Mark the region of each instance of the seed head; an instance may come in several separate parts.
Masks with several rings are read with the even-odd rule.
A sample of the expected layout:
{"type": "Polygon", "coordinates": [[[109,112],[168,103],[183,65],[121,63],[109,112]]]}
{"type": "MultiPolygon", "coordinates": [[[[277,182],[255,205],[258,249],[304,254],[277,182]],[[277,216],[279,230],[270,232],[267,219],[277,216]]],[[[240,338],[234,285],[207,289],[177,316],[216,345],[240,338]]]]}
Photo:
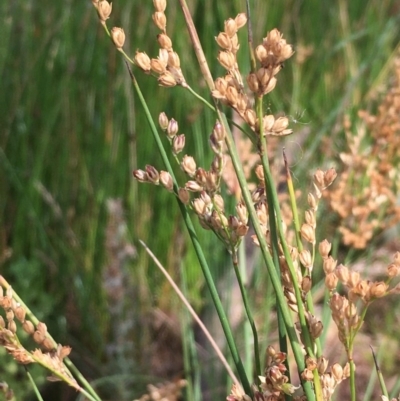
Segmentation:
{"type": "Polygon", "coordinates": [[[172,145],[172,150],[175,155],[179,154],[183,149],[185,145],[185,135],[183,134],[179,135],[177,135],[173,138],[172,145]]]}
{"type": "Polygon", "coordinates": [[[140,182],[149,182],[148,174],[144,171],[139,169],[133,171],[133,176],[140,182]]]}
{"type": "Polygon", "coordinates": [[[304,223],[301,228],[301,235],[305,241],[306,241],[312,244],[315,244],[315,232],[314,228],[310,225],[306,223],[304,223]]]}
{"type": "Polygon", "coordinates": [[[171,72],[167,71],[163,73],[158,79],[159,84],[164,87],[172,87],[176,86],[177,82],[175,78],[171,72]]]}
{"type": "Polygon", "coordinates": [[[170,38],[166,34],[162,33],[157,36],[157,39],[159,44],[162,49],[171,50],[172,50],[172,42],[170,38]]]}
{"type": "Polygon", "coordinates": [[[177,133],[179,129],[178,122],[174,119],[172,118],[169,122],[167,128],[167,134],[170,139],[172,139],[177,133]]]}
{"type": "Polygon", "coordinates": [[[166,15],[163,13],[165,12],[157,11],[152,15],[152,16],[153,21],[157,28],[164,32],[165,32],[166,28],[166,24],[167,22],[166,15]]]}
{"type": "Polygon", "coordinates": [[[150,165],[146,165],[145,168],[148,178],[149,182],[150,182],[157,185],[159,184],[159,175],[158,171],[154,167],[150,165]]]}
{"type": "Polygon", "coordinates": [[[338,281],[338,279],[335,273],[330,273],[326,275],[325,280],[325,284],[326,288],[330,291],[332,291],[336,288],[338,281]]]}
{"type": "Polygon", "coordinates": [[[162,171],[160,173],[160,181],[163,186],[170,192],[174,191],[173,190],[173,181],[172,176],[168,173],[170,172],[162,171]]]}
{"type": "Polygon", "coordinates": [[[235,21],[237,29],[239,29],[243,27],[246,23],[247,21],[247,17],[245,13],[240,13],[235,17],[235,21]]]}
{"type": "Polygon", "coordinates": [[[230,71],[235,68],[236,63],[236,59],[234,55],[231,51],[220,51],[217,60],[218,58],[219,63],[227,70],[230,71]]]}
{"type": "Polygon", "coordinates": [[[137,65],[146,73],[150,73],[151,69],[151,61],[147,54],[143,52],[136,52],[135,58],[134,58],[137,65]]]}
{"type": "Polygon", "coordinates": [[[193,177],[195,175],[196,171],[196,163],[193,157],[191,156],[185,155],[182,160],[181,165],[182,169],[191,177],[193,177]]]}
{"type": "Polygon", "coordinates": [[[166,0],[153,0],[153,4],[156,11],[160,12],[164,12],[166,8],[166,0]]]}
{"type": "Polygon", "coordinates": [[[110,32],[113,42],[118,50],[121,50],[125,42],[125,34],[122,28],[117,27],[113,27],[110,32]]]}
{"type": "Polygon", "coordinates": [[[112,3],[108,3],[108,1],[104,0],[103,0],[99,2],[97,6],[97,10],[100,21],[103,24],[105,24],[105,21],[110,18],[109,17],[112,11],[112,3]]]}
{"type": "Polygon", "coordinates": [[[163,112],[159,114],[159,124],[162,130],[165,131],[167,128],[169,124],[169,122],[168,118],[165,113],[166,112],[163,112]]]}
{"type": "Polygon", "coordinates": [[[319,252],[322,258],[327,258],[331,249],[331,243],[329,243],[326,239],[321,242],[320,241],[319,248],[319,252]]]}
{"type": "Polygon", "coordinates": [[[189,192],[184,188],[179,188],[178,191],[178,196],[181,202],[186,205],[189,204],[190,198],[189,192]]]}
{"type": "Polygon", "coordinates": [[[309,270],[311,269],[312,265],[312,258],[311,254],[309,250],[304,249],[300,252],[299,257],[300,261],[303,266],[309,270]]]}
{"type": "Polygon", "coordinates": [[[371,298],[380,298],[386,295],[387,294],[388,286],[387,284],[381,281],[382,282],[377,282],[371,283],[370,288],[370,294],[371,298]]]}

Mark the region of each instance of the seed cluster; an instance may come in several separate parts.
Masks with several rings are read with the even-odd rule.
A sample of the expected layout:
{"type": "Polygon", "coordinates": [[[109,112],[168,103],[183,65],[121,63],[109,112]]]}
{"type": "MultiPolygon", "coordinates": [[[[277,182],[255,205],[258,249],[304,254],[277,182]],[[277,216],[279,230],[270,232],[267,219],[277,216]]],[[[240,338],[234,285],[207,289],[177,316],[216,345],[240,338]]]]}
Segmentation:
{"type": "Polygon", "coordinates": [[[395,62],[395,76],[379,106],[375,116],[366,111],[360,111],[359,115],[362,120],[354,130],[348,119],[344,123],[349,151],[340,153],[341,164],[344,170],[340,173],[341,178],[336,188],[327,195],[328,202],[339,218],[339,229],[343,237],[343,243],[351,248],[362,249],[366,248],[370,241],[383,231],[400,222],[400,206],[398,202],[398,196],[400,177],[400,124],[399,120],[400,110],[400,57],[395,62]]]}
{"type": "MultiPolygon", "coordinates": [[[[215,82],[215,88],[212,92],[213,97],[220,100],[234,109],[254,131],[259,132],[260,128],[260,122],[249,98],[246,93],[238,66],[236,56],[239,47],[237,35],[237,30],[244,26],[247,20],[245,14],[239,14],[236,18],[225,21],[225,29],[216,38],[217,43],[222,49],[219,54],[218,59],[219,63],[228,71],[224,77],[217,78],[215,82]]],[[[292,47],[286,41],[278,30],[274,29],[263,39],[263,43],[257,47],[255,53],[261,67],[254,73],[250,73],[246,79],[248,87],[255,97],[261,97],[272,91],[275,87],[277,81],[276,76],[282,67],[284,61],[293,55],[292,47]]],[[[292,130],[288,129],[289,121],[287,117],[276,118],[272,115],[264,115],[262,123],[263,135],[283,136],[291,134],[292,130]]]]}
{"type": "Polygon", "coordinates": [[[2,286],[0,286],[0,308],[4,310],[5,314],[5,319],[0,314],[0,346],[3,346],[10,355],[19,363],[23,364],[38,363],[44,366],[51,371],[53,375],[48,379],[53,381],[62,379],[79,391],[80,387],[64,365],[63,359],[69,355],[71,348],[66,346],[56,345],[48,335],[46,325],[40,321],[36,326],[31,321],[26,319],[26,310],[20,305],[16,301],[13,297],[13,291],[11,287],[8,287],[5,294],[2,286]],[[33,351],[28,351],[21,343],[17,334],[17,323],[20,324],[24,332],[29,335],[40,348],[33,351]]]}

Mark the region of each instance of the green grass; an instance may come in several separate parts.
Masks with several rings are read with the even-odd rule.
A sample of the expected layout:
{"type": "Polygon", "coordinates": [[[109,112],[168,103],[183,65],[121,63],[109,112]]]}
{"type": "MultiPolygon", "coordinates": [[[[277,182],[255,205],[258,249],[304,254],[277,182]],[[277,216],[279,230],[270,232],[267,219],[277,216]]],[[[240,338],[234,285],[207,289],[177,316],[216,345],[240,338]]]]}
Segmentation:
{"type": "MultiPolygon", "coordinates": [[[[137,245],[137,238],[143,239],[178,278],[178,268],[185,268],[190,286],[187,290],[196,306],[206,303],[197,261],[188,245],[175,254],[174,247],[186,238],[174,199],[159,188],[138,185],[132,178],[132,169],[150,164],[163,168],[145,118],[135,96],[122,58],[109,42],[89,1],[49,2],[27,0],[23,2],[3,2],[0,6],[0,248],[1,272],[40,318],[46,322],[56,339],[74,345],[82,354],[75,359],[87,360],[84,369],[92,378],[127,372],[128,366],[115,366],[106,358],[104,349],[110,338],[106,293],[102,287],[102,271],[105,265],[105,227],[107,219],[106,202],[108,198],[122,198],[128,230],[127,238],[137,245]]],[[[368,96],[388,79],[389,67],[399,41],[399,10],[395,1],[322,1],[272,0],[253,2],[253,20],[256,44],[272,27],[278,27],[295,47],[312,46],[313,52],[301,66],[293,59],[287,63],[269,105],[273,113],[282,111],[300,122],[292,124],[295,131],[309,130],[307,137],[297,144],[296,134],[286,141],[286,146],[296,148],[294,172],[300,188],[308,188],[310,170],[328,162],[320,151],[325,135],[334,136],[335,152],[340,152],[345,144],[341,125],[344,112],[354,117],[359,108],[372,107],[368,96]]],[[[180,88],[169,90],[158,87],[154,79],[134,70],[154,117],[162,110],[179,121],[180,131],[193,138],[187,150],[208,165],[207,143],[215,118],[180,88]]],[[[139,256],[127,265],[135,290],[124,303],[125,313],[136,323],[153,308],[161,305],[164,310],[171,311],[177,304],[175,297],[146,255],[139,249],[139,256]]],[[[124,27],[127,37],[126,49],[131,56],[138,49],[156,57],[156,30],[151,21],[152,3],[119,1],[114,4],[113,22],[124,27]]],[[[190,4],[208,60],[216,60],[217,48],[214,38],[222,27],[225,19],[245,10],[242,2],[199,0],[190,4]]],[[[175,49],[181,56],[182,68],[191,86],[200,88],[201,95],[208,96],[189,44],[185,26],[177,3],[170,0],[167,15],[175,49]]],[[[224,276],[225,254],[206,233],[201,233],[201,241],[215,261],[215,274],[224,276]]],[[[136,348],[131,355],[139,361],[129,373],[135,375],[149,372],[136,348]]],[[[10,359],[1,354],[0,379],[12,382],[13,373],[6,373],[2,366],[13,364],[10,359]]],[[[243,36],[240,64],[248,72],[245,36],[243,36]]],[[[143,338],[132,337],[134,344],[148,344],[143,338]]],[[[133,328],[132,335],[144,336],[138,328],[133,328]]],[[[213,62],[215,76],[223,71],[213,62]]],[[[221,397],[226,392],[222,384],[221,397]]]]}

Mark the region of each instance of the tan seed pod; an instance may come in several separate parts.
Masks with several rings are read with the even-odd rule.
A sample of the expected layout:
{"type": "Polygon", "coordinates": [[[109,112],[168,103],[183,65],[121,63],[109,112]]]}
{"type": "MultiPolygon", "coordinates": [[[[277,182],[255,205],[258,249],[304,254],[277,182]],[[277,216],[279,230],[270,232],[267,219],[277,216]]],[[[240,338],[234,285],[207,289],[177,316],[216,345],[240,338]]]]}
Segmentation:
{"type": "Polygon", "coordinates": [[[246,225],[248,221],[248,212],[246,207],[244,203],[242,202],[241,202],[236,205],[236,211],[239,219],[241,223],[246,225]]]}
{"type": "MultiPolygon", "coordinates": [[[[196,181],[191,180],[187,182],[186,181],[185,188],[187,191],[196,192],[200,192],[203,190],[203,186],[196,182],[196,181]]],[[[181,200],[182,202],[182,199],[181,200]]]]}
{"type": "Polygon", "coordinates": [[[287,117],[279,117],[279,118],[275,120],[274,124],[271,130],[277,133],[279,133],[283,131],[288,127],[289,123],[289,121],[287,117]]]}
{"type": "Polygon", "coordinates": [[[161,75],[158,79],[159,84],[164,87],[173,87],[177,85],[177,82],[174,76],[168,71],[167,71],[161,75]]]}
{"type": "Polygon", "coordinates": [[[22,325],[23,330],[28,334],[31,335],[35,332],[35,328],[32,322],[28,320],[27,320],[23,322],[22,325]]]}
{"type": "Polygon", "coordinates": [[[148,178],[149,182],[154,183],[152,184],[158,185],[159,183],[159,173],[155,167],[150,165],[146,165],[145,168],[148,178]]]}
{"type": "Polygon", "coordinates": [[[186,205],[188,204],[190,200],[190,196],[188,192],[185,188],[179,188],[178,191],[178,196],[181,202],[186,205]]]}
{"type": "Polygon", "coordinates": [[[302,238],[306,241],[312,244],[316,243],[315,242],[315,231],[313,227],[306,223],[305,223],[301,226],[301,230],[300,230],[302,238]]]}
{"type": "Polygon", "coordinates": [[[165,12],[157,11],[152,15],[152,16],[153,21],[157,28],[165,32],[166,28],[167,21],[166,16],[164,13],[165,12]]]}
{"type": "Polygon", "coordinates": [[[168,57],[168,66],[172,68],[179,69],[180,69],[180,59],[177,53],[175,52],[169,52],[168,57]]]}
{"type": "Polygon", "coordinates": [[[236,106],[239,98],[237,90],[234,86],[229,86],[227,89],[226,93],[226,97],[229,103],[234,107],[236,106]]]}
{"type": "Polygon", "coordinates": [[[103,0],[99,2],[97,6],[97,10],[100,21],[104,24],[107,19],[109,19],[109,17],[112,11],[112,3],[108,3],[108,1],[104,0],[103,0]]]}
{"type": "Polygon", "coordinates": [[[245,13],[239,13],[235,18],[236,28],[239,29],[243,27],[247,22],[247,17],[245,13]]]}
{"type": "Polygon", "coordinates": [[[134,58],[137,65],[146,73],[150,73],[151,69],[151,61],[147,54],[142,52],[137,52],[134,58]]]}
{"type": "Polygon", "coordinates": [[[53,342],[50,338],[46,337],[41,344],[42,347],[46,349],[46,351],[51,351],[55,349],[54,343],[53,342]]]}
{"type": "Polygon", "coordinates": [[[7,329],[14,334],[17,332],[17,328],[16,323],[14,320],[9,320],[11,321],[8,321],[7,325],[7,329]]]}
{"type": "Polygon", "coordinates": [[[195,213],[199,215],[203,215],[206,214],[207,210],[206,203],[200,198],[195,198],[192,202],[193,210],[194,208],[195,213]]]}
{"type": "Polygon", "coordinates": [[[331,243],[330,243],[325,239],[319,243],[319,252],[322,258],[327,258],[331,249],[331,243]]]}
{"type": "Polygon", "coordinates": [[[140,182],[149,182],[148,174],[144,171],[140,169],[133,171],[133,176],[140,182]]]}
{"type": "Polygon", "coordinates": [[[183,171],[191,177],[193,177],[196,172],[197,167],[194,158],[191,156],[185,155],[182,160],[181,165],[183,171]]]}
{"type": "Polygon", "coordinates": [[[304,249],[300,252],[299,257],[300,261],[303,266],[309,270],[311,269],[312,265],[312,258],[311,254],[309,250],[304,249]]]}
{"type": "Polygon", "coordinates": [[[238,29],[235,20],[231,18],[230,18],[224,22],[224,30],[226,34],[230,37],[232,37],[237,31],[238,29]]]}
{"type": "Polygon", "coordinates": [[[158,119],[161,129],[165,131],[168,128],[169,122],[168,118],[165,112],[163,112],[159,114],[159,119],[158,119]]]}
{"type": "Polygon", "coordinates": [[[370,296],[373,298],[380,298],[386,295],[387,294],[388,286],[387,284],[381,281],[382,282],[377,282],[371,283],[370,288],[370,296]]]}
{"type": "Polygon", "coordinates": [[[168,137],[172,139],[178,132],[179,128],[178,122],[174,119],[172,118],[169,122],[167,128],[167,133],[168,137]]]}
{"type": "Polygon", "coordinates": [[[327,170],[324,175],[324,186],[327,187],[331,185],[336,178],[337,177],[337,173],[335,169],[333,168],[331,168],[327,170]]]}
{"type": "Polygon", "coordinates": [[[9,309],[6,312],[6,317],[7,321],[12,321],[14,318],[14,314],[13,310],[9,309]]]}
{"type": "Polygon", "coordinates": [[[163,33],[162,33],[158,35],[157,36],[157,40],[159,44],[162,49],[171,50],[172,48],[172,41],[169,37],[169,36],[163,33]]]}
{"type": "Polygon", "coordinates": [[[153,4],[156,11],[160,12],[164,12],[166,8],[166,0],[153,0],[153,4]]]}
{"type": "Polygon", "coordinates": [[[256,74],[255,73],[251,73],[247,76],[246,80],[250,90],[255,93],[257,93],[259,88],[259,82],[256,74]]]}
{"type": "Polygon", "coordinates": [[[232,52],[228,51],[220,51],[217,59],[222,66],[223,67],[229,71],[230,71],[234,68],[236,64],[236,60],[234,55],[232,52]]]}
{"type": "Polygon", "coordinates": [[[45,338],[45,334],[37,330],[33,333],[33,336],[32,336],[34,340],[37,344],[41,344],[44,340],[45,338]]]}
{"type": "Polygon", "coordinates": [[[326,288],[330,291],[332,291],[337,288],[336,287],[338,282],[338,279],[335,273],[330,273],[326,275],[325,280],[325,284],[326,288]]]}
{"type": "Polygon", "coordinates": [[[167,62],[159,58],[155,59],[151,59],[150,66],[152,71],[158,74],[164,74],[167,70],[167,62]]]}
{"type": "Polygon", "coordinates": [[[175,155],[179,154],[184,148],[185,144],[185,135],[183,134],[179,135],[177,135],[173,138],[172,145],[172,150],[175,155]]]}
{"type": "Polygon", "coordinates": [[[112,40],[114,44],[118,50],[121,50],[125,42],[125,34],[122,28],[117,27],[113,27],[110,32],[112,40]]]}
{"type": "Polygon", "coordinates": [[[162,171],[160,173],[160,181],[163,186],[170,192],[174,191],[173,190],[173,181],[172,176],[168,173],[170,172],[162,171]]]}
{"type": "Polygon", "coordinates": [[[232,48],[232,43],[230,38],[225,32],[221,32],[215,39],[217,43],[219,46],[220,47],[225,50],[231,50],[232,48]]]}
{"type": "MultiPolygon", "coordinates": [[[[334,272],[336,268],[337,262],[337,260],[334,260],[331,255],[330,257],[325,258],[323,262],[323,267],[325,274],[329,274],[334,272]]],[[[346,272],[342,272],[342,274],[344,273],[346,272]]],[[[343,282],[342,279],[341,281],[343,282]]]]}

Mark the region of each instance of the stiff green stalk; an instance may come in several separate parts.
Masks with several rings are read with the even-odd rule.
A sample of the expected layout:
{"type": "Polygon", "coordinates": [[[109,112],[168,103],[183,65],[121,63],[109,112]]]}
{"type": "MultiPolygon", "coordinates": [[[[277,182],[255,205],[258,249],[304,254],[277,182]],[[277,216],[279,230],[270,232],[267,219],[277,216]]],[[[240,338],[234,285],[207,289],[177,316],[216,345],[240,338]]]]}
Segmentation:
{"type": "MultiPolygon", "coordinates": [[[[211,294],[212,299],[221,323],[229,348],[244,390],[247,394],[251,394],[251,387],[243,366],[228,320],[217,291],[215,284],[193,225],[185,205],[177,198],[179,207],[199,261],[207,286],[211,294]]],[[[150,128],[165,166],[173,179],[175,194],[178,190],[176,179],[156,127],[150,113],[145,100],[136,80],[127,63],[128,69],[130,73],[133,85],[145,112],[150,128]]]]}
{"type": "Polygon", "coordinates": [[[32,376],[26,366],[25,365],[25,370],[30,382],[31,382],[36,398],[40,401],[43,401],[43,399],[35,382],[32,376]]]}
{"type": "Polygon", "coordinates": [[[390,399],[389,396],[385,382],[381,371],[374,351],[372,347],[373,346],[370,346],[374,360],[376,371],[380,385],[382,392],[382,393],[388,400],[390,399]]]}
{"type": "Polygon", "coordinates": [[[238,265],[237,258],[236,254],[232,259],[234,269],[239,286],[244,306],[248,320],[252,330],[254,343],[254,353],[256,373],[257,377],[261,375],[260,353],[259,348],[258,334],[252,314],[247,295],[247,292],[243,284],[243,280],[242,280],[238,265]]]}

